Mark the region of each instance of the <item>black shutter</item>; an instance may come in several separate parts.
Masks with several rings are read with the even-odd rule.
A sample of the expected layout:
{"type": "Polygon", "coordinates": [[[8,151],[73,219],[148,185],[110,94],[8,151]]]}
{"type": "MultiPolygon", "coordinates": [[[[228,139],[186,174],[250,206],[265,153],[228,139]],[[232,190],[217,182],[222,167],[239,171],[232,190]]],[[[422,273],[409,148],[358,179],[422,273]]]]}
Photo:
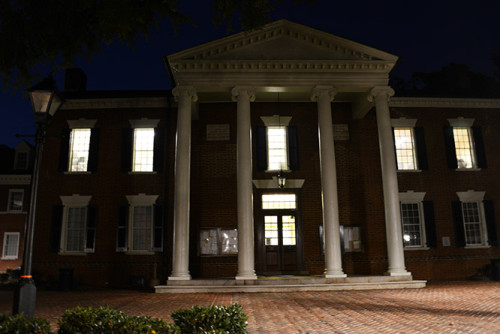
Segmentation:
{"type": "Polygon", "coordinates": [[[392,135],[393,143],[394,152],[396,164],[396,170],[399,170],[399,166],[397,156],[397,152],[395,136],[395,128],[393,127],[391,127],[391,131],[392,135]]]}
{"type": "Polygon", "coordinates": [[[125,128],[122,133],[122,137],[121,158],[121,171],[127,172],[132,170],[132,158],[134,129],[130,128],[125,128]]]}
{"type": "Polygon", "coordinates": [[[62,224],[63,210],[64,207],[61,205],[54,205],[52,211],[51,228],[50,232],[49,249],[50,252],[57,253],[60,251],[60,244],[62,224]]]}
{"type": "Polygon", "coordinates": [[[87,208],[87,216],[86,237],[86,241],[85,252],[91,253],[95,252],[96,227],[97,223],[97,217],[98,209],[96,205],[89,205],[87,208]]]}
{"type": "Polygon", "coordinates": [[[98,153],[100,134],[100,129],[92,128],[91,131],[90,143],[89,148],[89,152],[88,165],[87,169],[89,172],[93,172],[97,171],[98,159],[98,153]]]}
{"type": "Polygon", "coordinates": [[[156,252],[161,252],[163,249],[163,221],[164,223],[163,206],[161,205],[154,205],[154,218],[153,241],[153,245],[152,250],[156,252]]]}
{"type": "Polygon", "coordinates": [[[491,246],[497,246],[499,245],[498,238],[495,214],[494,209],[494,202],[490,200],[484,200],[483,202],[485,214],[486,224],[487,227],[488,241],[491,246]]]}
{"type": "Polygon", "coordinates": [[[257,152],[257,170],[261,171],[265,171],[268,169],[267,152],[267,130],[265,126],[257,126],[256,129],[257,152]]]}
{"type": "Polygon", "coordinates": [[[433,248],[437,247],[437,238],[435,221],[434,212],[434,205],[432,201],[423,201],[423,203],[425,225],[426,243],[428,247],[433,247],[433,248]]]}
{"type": "Polygon", "coordinates": [[[450,169],[456,169],[458,168],[458,164],[456,156],[455,144],[454,141],[453,128],[448,126],[447,125],[444,129],[445,148],[446,150],[447,164],[450,169]]]}
{"type": "Polygon", "coordinates": [[[418,167],[419,170],[428,170],[428,164],[426,147],[425,142],[425,138],[424,131],[423,127],[415,127],[414,130],[415,143],[416,147],[416,152],[418,167]]]}
{"type": "Polygon", "coordinates": [[[120,205],[118,209],[118,219],[117,238],[116,251],[121,252],[127,251],[127,232],[128,228],[129,208],[129,204],[120,205]]]}
{"type": "Polygon", "coordinates": [[[475,150],[476,162],[476,166],[479,168],[487,168],[486,156],[485,151],[483,140],[482,132],[480,127],[476,126],[475,126],[473,127],[472,128],[472,134],[474,141],[475,150]]]}
{"type": "Polygon", "coordinates": [[[299,160],[298,141],[297,128],[294,126],[289,126],[288,129],[288,148],[289,162],[289,166],[290,170],[298,170],[299,168],[299,160]]]}
{"type": "Polygon", "coordinates": [[[155,128],[154,145],[153,166],[153,170],[157,172],[159,172],[163,171],[164,157],[164,132],[163,128],[155,128]]]}
{"type": "Polygon", "coordinates": [[[63,129],[62,132],[61,136],[59,160],[59,169],[58,167],[59,172],[63,172],[68,171],[69,157],[69,145],[71,129],[63,129]]]}
{"type": "Polygon", "coordinates": [[[452,204],[452,209],[453,217],[455,228],[455,242],[457,247],[465,247],[466,245],[465,235],[465,231],[462,212],[462,203],[459,201],[453,201],[452,204]]]}

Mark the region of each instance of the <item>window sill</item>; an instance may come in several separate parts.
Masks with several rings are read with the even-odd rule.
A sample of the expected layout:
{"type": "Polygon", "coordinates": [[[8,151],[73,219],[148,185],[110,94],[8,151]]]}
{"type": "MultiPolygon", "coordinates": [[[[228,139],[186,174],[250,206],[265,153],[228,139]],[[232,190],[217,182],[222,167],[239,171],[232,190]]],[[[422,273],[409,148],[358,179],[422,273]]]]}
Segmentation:
{"type": "Polygon", "coordinates": [[[266,170],[265,173],[279,173],[281,171],[287,173],[289,173],[293,171],[289,169],[283,169],[281,170],[266,170]]]}
{"type": "Polygon", "coordinates": [[[154,255],[155,253],[156,252],[148,251],[138,251],[128,250],[130,251],[126,251],[125,254],[130,255],[154,255]]]}
{"type": "Polygon", "coordinates": [[[64,175],[88,175],[92,174],[92,172],[86,171],[66,171],[65,170],[64,175]]]}
{"type": "Polygon", "coordinates": [[[431,248],[427,247],[404,247],[404,251],[417,251],[428,250],[431,248]]]}
{"type": "Polygon", "coordinates": [[[479,168],[459,168],[455,169],[455,171],[464,172],[469,172],[480,171],[483,169],[479,168]]]}
{"type": "Polygon", "coordinates": [[[73,252],[65,251],[61,251],[57,254],[59,255],[66,256],[86,256],[87,254],[88,253],[81,251],[83,252],[77,251],[73,252]]]}
{"type": "Polygon", "coordinates": [[[27,211],[0,211],[0,214],[27,214],[27,211]]]}
{"type": "Polygon", "coordinates": [[[153,175],[158,173],[155,171],[129,171],[128,174],[131,175],[153,175]]]}
{"type": "Polygon", "coordinates": [[[11,260],[18,260],[18,257],[2,257],[1,260],[8,260],[6,261],[11,260]]]}
{"type": "Polygon", "coordinates": [[[491,248],[491,246],[489,245],[467,245],[466,244],[465,249],[484,249],[491,248]]]}
{"type": "Polygon", "coordinates": [[[412,169],[414,170],[408,169],[403,169],[399,170],[398,168],[397,172],[400,173],[398,172],[405,173],[410,173],[414,172],[419,173],[423,171],[419,169],[412,169]]]}

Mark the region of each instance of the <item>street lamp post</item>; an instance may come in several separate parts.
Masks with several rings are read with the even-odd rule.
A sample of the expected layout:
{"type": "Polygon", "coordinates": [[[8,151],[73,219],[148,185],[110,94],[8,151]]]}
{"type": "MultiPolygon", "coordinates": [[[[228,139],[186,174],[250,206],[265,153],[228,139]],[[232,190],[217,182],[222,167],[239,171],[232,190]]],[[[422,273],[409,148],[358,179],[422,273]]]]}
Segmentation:
{"type": "Polygon", "coordinates": [[[36,215],[37,196],[40,167],[46,131],[52,117],[61,106],[64,100],[59,96],[55,87],[55,80],[50,76],[30,89],[28,91],[32,106],[37,127],[35,138],[35,154],[33,171],[31,181],[31,190],[29,211],[25,229],[25,233],[23,258],[21,274],[19,284],[15,291],[13,309],[14,314],[22,314],[28,317],[33,317],[35,312],[36,296],[36,287],[32,275],[32,263],[33,245],[36,215]]]}

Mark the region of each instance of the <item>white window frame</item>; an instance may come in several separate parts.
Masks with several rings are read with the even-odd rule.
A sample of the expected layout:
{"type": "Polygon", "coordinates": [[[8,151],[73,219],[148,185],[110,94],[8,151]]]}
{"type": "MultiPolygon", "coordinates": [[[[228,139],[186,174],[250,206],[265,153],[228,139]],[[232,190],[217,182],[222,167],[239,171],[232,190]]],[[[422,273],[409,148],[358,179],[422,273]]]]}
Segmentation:
{"type": "Polygon", "coordinates": [[[90,152],[90,143],[92,139],[92,130],[95,126],[97,119],[87,119],[82,118],[75,120],[67,120],[68,125],[71,131],[70,133],[68,153],[68,168],[67,173],[88,173],[88,163],[90,152]],[[85,130],[90,130],[89,142],[87,149],[87,165],[84,171],[78,171],[72,170],[73,150],[73,130],[85,130]]]}
{"type": "MultiPolygon", "coordinates": [[[[77,173],[88,172],[88,164],[90,151],[91,129],[89,128],[80,128],[76,129],[71,129],[70,138],[69,149],[69,153],[68,172],[77,173]],[[86,146],[86,162],[85,167],[81,170],[79,170],[75,167],[79,164],[73,164],[73,159],[76,152],[75,147],[80,145],[74,145],[80,143],[75,143],[78,137],[75,137],[75,133],[80,131],[84,131],[88,132],[88,142],[86,146]]],[[[82,150],[77,152],[83,152],[82,150]]]]}
{"type": "Polygon", "coordinates": [[[489,248],[488,239],[488,232],[486,224],[486,218],[483,201],[484,200],[485,192],[481,191],[468,190],[467,192],[458,192],[456,193],[461,203],[462,217],[462,222],[464,229],[464,239],[466,244],[465,248],[489,248]],[[467,238],[465,217],[464,212],[464,203],[477,203],[479,223],[480,233],[481,239],[481,243],[477,244],[472,244],[468,243],[467,238]]]}
{"type": "Polygon", "coordinates": [[[471,130],[475,119],[459,117],[455,119],[448,119],[449,124],[452,128],[453,138],[455,145],[455,154],[457,161],[457,170],[478,170],[476,158],[476,150],[473,135],[471,130]],[[455,136],[455,129],[466,129],[467,131],[468,139],[470,148],[470,152],[471,166],[469,167],[463,166],[459,160],[459,157],[457,151],[455,136]]]}
{"type": "Polygon", "coordinates": [[[286,116],[272,115],[274,116],[266,116],[260,117],[266,127],[266,141],[267,145],[266,150],[268,165],[266,172],[286,171],[290,171],[289,162],[288,131],[288,127],[290,120],[291,122],[292,117],[286,116]],[[285,132],[284,151],[285,161],[282,161],[280,168],[271,168],[271,163],[269,143],[269,129],[272,129],[283,128],[285,132]]]}
{"type": "Polygon", "coordinates": [[[20,232],[5,232],[4,234],[2,252],[2,260],[17,260],[19,255],[20,236],[20,232]],[[7,240],[9,236],[13,236],[16,235],[17,237],[17,244],[16,251],[15,255],[7,255],[5,254],[7,249],[7,240]]]}
{"type": "Polygon", "coordinates": [[[24,189],[9,189],[8,201],[7,206],[7,212],[12,213],[19,213],[23,212],[24,196],[24,189]],[[17,210],[15,209],[11,209],[11,204],[13,193],[22,193],[21,208],[17,210]]]}
{"type": "Polygon", "coordinates": [[[399,193],[400,204],[401,226],[401,230],[403,241],[404,243],[404,227],[402,205],[405,204],[417,204],[418,208],[419,220],[420,245],[404,245],[404,250],[428,250],[429,248],[427,245],[425,225],[425,219],[423,207],[423,202],[426,192],[415,192],[410,190],[408,191],[399,193]]]}
{"type": "Polygon", "coordinates": [[[153,251],[154,241],[154,205],[159,195],[148,195],[141,193],[137,195],[130,195],[126,196],[127,200],[129,204],[128,234],[127,243],[128,241],[127,250],[126,254],[139,255],[151,255],[156,253],[153,251]],[[150,245],[149,250],[136,250],[133,248],[134,226],[134,211],[135,207],[151,207],[151,232],[150,245]]]}
{"type": "Polygon", "coordinates": [[[154,173],[154,138],[153,143],[151,149],[152,154],[151,169],[145,170],[136,170],[136,129],[151,129],[153,130],[158,127],[159,119],[151,119],[144,118],[140,119],[135,119],[129,120],[129,122],[134,131],[133,131],[132,154],[132,160],[131,173],[154,173]]]}
{"type": "Polygon", "coordinates": [[[59,254],[64,255],[85,255],[91,251],[85,247],[87,242],[86,238],[87,224],[88,206],[92,196],[80,196],[79,194],[75,194],[71,196],[59,196],[64,206],[63,211],[63,215],[61,229],[60,251],[59,254]],[[67,250],[67,236],[69,213],[69,208],[85,208],[85,216],[84,220],[85,224],[84,228],[83,243],[84,246],[82,250],[67,250]]]}
{"type": "Polygon", "coordinates": [[[416,125],[417,119],[407,119],[403,117],[398,119],[391,119],[391,125],[393,129],[393,134],[395,142],[394,143],[394,147],[396,155],[396,159],[397,171],[403,171],[401,172],[410,171],[419,171],[418,165],[417,152],[415,140],[415,136],[414,129],[416,125]],[[411,134],[412,152],[412,157],[414,168],[400,168],[399,166],[400,164],[398,160],[398,151],[396,141],[396,135],[395,131],[399,129],[404,129],[409,130],[411,134]]]}

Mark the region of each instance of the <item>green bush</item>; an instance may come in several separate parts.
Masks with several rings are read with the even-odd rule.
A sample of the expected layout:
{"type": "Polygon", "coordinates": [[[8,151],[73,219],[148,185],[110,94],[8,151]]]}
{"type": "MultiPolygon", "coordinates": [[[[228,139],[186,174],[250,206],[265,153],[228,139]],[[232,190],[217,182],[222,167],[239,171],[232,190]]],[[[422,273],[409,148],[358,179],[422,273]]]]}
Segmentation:
{"type": "Polygon", "coordinates": [[[25,317],[21,314],[13,315],[8,315],[0,314],[0,334],[31,334],[35,333],[40,334],[47,334],[51,333],[51,329],[49,324],[47,320],[39,318],[33,317],[34,318],[25,317]]]}
{"type": "Polygon", "coordinates": [[[229,333],[234,334],[247,333],[246,327],[248,318],[244,313],[240,305],[236,304],[229,306],[203,306],[205,307],[194,306],[189,309],[174,311],[171,316],[176,326],[178,326],[182,333],[229,333]]]}
{"type": "Polygon", "coordinates": [[[176,333],[176,329],[171,325],[160,319],[155,319],[148,317],[142,317],[130,316],[123,312],[106,307],[95,308],[93,307],[76,307],[76,308],[65,311],[59,323],[60,328],[58,333],[63,334],[105,333],[129,333],[152,334],[150,333],[165,334],[176,333]]]}

